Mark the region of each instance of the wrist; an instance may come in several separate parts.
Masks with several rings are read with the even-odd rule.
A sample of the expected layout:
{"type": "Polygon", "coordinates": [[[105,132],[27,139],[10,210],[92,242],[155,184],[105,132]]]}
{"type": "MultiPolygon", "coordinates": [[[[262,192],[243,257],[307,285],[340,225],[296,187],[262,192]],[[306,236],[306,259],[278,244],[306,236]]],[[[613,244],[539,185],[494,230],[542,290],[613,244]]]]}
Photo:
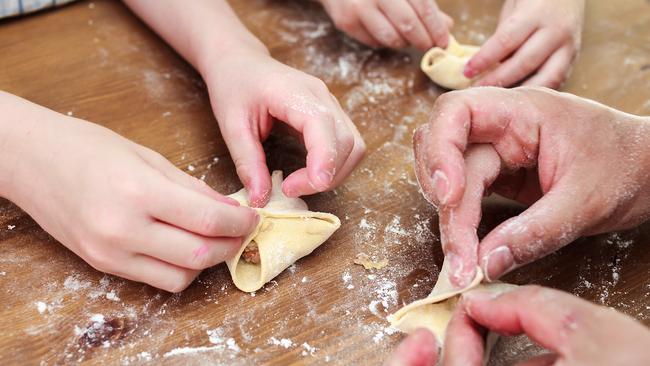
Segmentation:
{"type": "Polygon", "coordinates": [[[227,63],[227,59],[234,57],[238,57],[245,53],[253,57],[260,56],[270,57],[270,53],[264,44],[252,35],[248,35],[239,39],[231,39],[222,42],[218,45],[206,46],[202,47],[197,58],[196,66],[198,71],[205,80],[211,79],[211,75],[216,72],[230,72],[227,70],[221,70],[227,63]]]}

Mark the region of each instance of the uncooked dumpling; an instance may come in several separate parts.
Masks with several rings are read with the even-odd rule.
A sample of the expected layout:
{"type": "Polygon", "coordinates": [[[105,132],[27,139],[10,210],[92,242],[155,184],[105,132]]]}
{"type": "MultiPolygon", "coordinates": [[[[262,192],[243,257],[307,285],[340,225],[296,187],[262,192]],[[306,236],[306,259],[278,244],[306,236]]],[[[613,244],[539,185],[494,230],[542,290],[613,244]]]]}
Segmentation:
{"type": "MultiPolygon", "coordinates": [[[[408,333],[412,332],[419,328],[425,328],[431,331],[437,339],[439,345],[443,345],[447,325],[450,320],[461,294],[470,290],[483,288],[496,292],[508,290],[516,286],[510,284],[500,283],[481,284],[483,277],[481,269],[477,266],[475,279],[465,289],[455,289],[449,280],[449,267],[447,261],[444,261],[439,277],[432,291],[426,298],[418,300],[402,308],[388,317],[392,327],[408,333]]],[[[497,340],[497,334],[489,334],[485,353],[486,361],[492,346],[497,340]]]]}
{"type": "Polygon", "coordinates": [[[479,47],[459,44],[450,34],[448,47],[445,49],[435,47],[428,51],[423,57],[421,63],[421,69],[437,84],[448,89],[463,89],[467,88],[471,85],[472,81],[464,76],[464,70],[465,66],[472,56],[478,52],[479,47]]]}
{"type": "MultiPolygon", "coordinates": [[[[254,292],[260,288],[299,259],[307,255],[324,242],[340,227],[340,220],[333,214],[309,211],[307,205],[302,199],[286,197],[281,190],[283,176],[281,171],[275,171],[272,175],[273,188],[269,203],[263,208],[256,209],[260,217],[260,221],[256,228],[244,241],[242,247],[235,257],[226,262],[235,285],[241,290],[247,292],[254,292]]],[[[248,196],[246,191],[243,189],[229,196],[243,205],[248,206],[248,196]]]]}

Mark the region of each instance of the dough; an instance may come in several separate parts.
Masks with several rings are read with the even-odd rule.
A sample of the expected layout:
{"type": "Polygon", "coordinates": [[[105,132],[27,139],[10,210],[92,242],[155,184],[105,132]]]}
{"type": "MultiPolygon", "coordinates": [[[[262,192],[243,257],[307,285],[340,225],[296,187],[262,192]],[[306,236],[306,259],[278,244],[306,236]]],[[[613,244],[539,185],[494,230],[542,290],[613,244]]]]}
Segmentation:
{"type": "MultiPolygon", "coordinates": [[[[482,288],[497,292],[506,291],[515,287],[514,285],[499,283],[481,284],[483,277],[481,269],[477,266],[475,279],[465,289],[455,289],[449,281],[449,266],[446,260],[443,265],[437,282],[432,291],[426,298],[418,300],[402,308],[388,317],[392,327],[408,333],[420,328],[429,329],[437,338],[439,345],[443,346],[445,331],[461,294],[472,289],[482,288]]],[[[487,338],[485,356],[485,361],[489,359],[489,354],[498,337],[495,333],[490,333],[487,338]]]]}
{"type": "Polygon", "coordinates": [[[436,47],[428,51],[423,57],[421,63],[421,69],[437,84],[448,89],[463,89],[467,88],[471,85],[472,80],[465,77],[463,72],[466,64],[472,56],[478,52],[479,47],[459,44],[450,34],[449,43],[447,49],[443,49],[436,47]]]}
{"type": "MultiPolygon", "coordinates": [[[[263,208],[257,209],[260,216],[260,221],[256,228],[244,241],[242,247],[235,257],[226,262],[235,285],[241,290],[247,292],[254,292],[260,288],[299,259],[309,254],[329,238],[340,226],[340,220],[332,214],[309,211],[307,205],[302,199],[286,197],[281,190],[283,176],[281,171],[275,171],[272,175],[272,181],[273,187],[269,203],[263,208]]],[[[247,192],[243,189],[229,196],[243,205],[249,206],[247,192]]]]}

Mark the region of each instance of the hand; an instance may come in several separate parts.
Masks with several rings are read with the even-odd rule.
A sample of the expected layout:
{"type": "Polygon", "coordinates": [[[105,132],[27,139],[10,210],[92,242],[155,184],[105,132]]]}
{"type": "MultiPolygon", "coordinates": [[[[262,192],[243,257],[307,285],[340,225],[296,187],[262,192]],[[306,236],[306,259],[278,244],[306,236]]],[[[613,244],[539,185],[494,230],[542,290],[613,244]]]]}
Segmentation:
{"type": "Polygon", "coordinates": [[[470,79],[485,72],[474,84],[480,86],[497,86],[510,87],[524,80],[523,86],[544,86],[552,88],[559,88],[569,75],[572,64],[580,48],[582,27],[584,18],[585,0],[507,0],[503,7],[497,29],[494,35],[489,38],[479,51],[467,64],[464,74],[470,79]]]}
{"type": "Polygon", "coordinates": [[[341,184],[363,157],[365,145],[357,129],[322,81],[316,78],[278,62],[263,52],[246,50],[218,56],[204,76],[208,87],[213,107],[223,135],[237,169],[237,173],[250,194],[250,204],[262,208],[268,201],[271,189],[271,182],[261,142],[268,137],[275,119],[283,121],[303,139],[307,152],[306,167],[298,170],[288,176],[282,185],[283,192],[291,198],[330,190],[341,184]]]}
{"type": "MultiPolygon", "coordinates": [[[[483,361],[483,328],[505,335],[515,335],[524,334],[552,352],[524,361],[526,365],[650,365],[650,351],[647,346],[650,342],[650,331],[632,318],[605,307],[601,307],[561,291],[534,286],[526,286],[507,293],[497,294],[484,290],[473,290],[464,295],[447,328],[441,365],[481,365],[483,361]]],[[[431,333],[420,329],[417,334],[408,337],[399,347],[387,365],[413,366],[435,364],[438,352],[433,335],[428,338],[422,334],[431,333]],[[412,363],[407,355],[415,353],[428,356],[412,363]]]]}
{"type": "Polygon", "coordinates": [[[201,270],[217,264],[234,255],[241,246],[242,238],[253,230],[258,219],[254,210],[244,207],[214,191],[202,182],[182,172],[159,154],[125,139],[105,128],[76,119],[63,116],[14,97],[10,97],[18,108],[14,115],[24,123],[17,128],[28,127],[22,135],[15,131],[11,151],[21,157],[11,173],[13,185],[2,193],[31,215],[41,227],[96,269],[173,292],[181,291],[189,285],[201,270]]]}
{"type": "Polygon", "coordinates": [[[453,24],[453,20],[439,9],[435,0],[320,0],[337,27],[358,41],[373,47],[403,48],[410,45],[424,51],[436,46],[446,48],[448,43],[449,31],[453,24]]]}
{"type": "Polygon", "coordinates": [[[650,121],[612,109],[600,104],[568,94],[535,88],[500,89],[496,88],[477,88],[464,91],[447,93],[437,99],[430,124],[419,128],[414,137],[417,176],[426,197],[439,206],[443,249],[452,263],[452,283],[462,287],[473,278],[475,265],[480,264],[487,278],[492,280],[517,267],[542,257],[582,236],[633,227],[650,217],[650,121]],[[488,188],[492,191],[530,206],[525,212],[502,223],[478,243],[476,232],[481,216],[481,198],[488,188]]]}

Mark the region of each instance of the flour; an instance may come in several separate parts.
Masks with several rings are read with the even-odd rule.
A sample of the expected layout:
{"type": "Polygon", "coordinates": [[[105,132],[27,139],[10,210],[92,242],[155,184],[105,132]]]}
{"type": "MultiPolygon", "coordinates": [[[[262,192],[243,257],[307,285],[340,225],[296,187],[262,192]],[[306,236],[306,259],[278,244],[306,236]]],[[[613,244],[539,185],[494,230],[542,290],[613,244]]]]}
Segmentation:
{"type": "Polygon", "coordinates": [[[276,346],[280,346],[286,349],[287,349],[294,346],[294,345],[293,341],[287,338],[282,338],[278,340],[277,338],[273,337],[271,337],[268,342],[268,343],[276,346]]]}

